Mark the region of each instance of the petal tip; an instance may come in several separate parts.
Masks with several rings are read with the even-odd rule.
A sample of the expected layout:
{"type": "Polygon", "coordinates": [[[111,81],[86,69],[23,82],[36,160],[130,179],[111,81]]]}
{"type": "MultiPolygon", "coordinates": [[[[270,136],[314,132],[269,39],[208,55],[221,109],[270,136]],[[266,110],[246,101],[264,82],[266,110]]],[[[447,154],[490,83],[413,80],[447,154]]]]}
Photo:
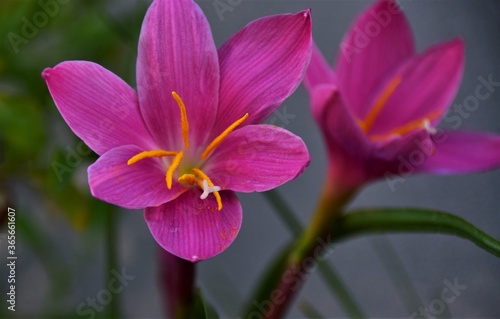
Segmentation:
{"type": "Polygon", "coordinates": [[[293,17],[297,18],[297,21],[303,22],[306,24],[312,24],[311,21],[311,8],[309,8],[304,10],[303,10],[296,13],[297,14],[292,14],[293,17]]]}
{"type": "Polygon", "coordinates": [[[300,12],[304,17],[305,18],[310,18],[311,16],[311,10],[312,12],[311,8],[309,8],[305,10],[300,12]]]}
{"type": "Polygon", "coordinates": [[[454,61],[459,61],[460,65],[464,63],[465,55],[465,43],[464,39],[458,37],[448,41],[448,42],[443,43],[444,52],[446,52],[445,54],[450,58],[452,58],[456,60],[454,61]]]}
{"type": "Polygon", "coordinates": [[[459,37],[455,38],[450,41],[450,46],[452,46],[452,47],[462,51],[465,49],[465,42],[463,38],[459,37]]]}
{"type": "Polygon", "coordinates": [[[298,13],[297,15],[302,15],[303,18],[305,23],[308,24],[309,27],[312,23],[311,8],[309,8],[305,10],[298,13]]]}
{"type": "Polygon", "coordinates": [[[196,255],[192,255],[194,256],[190,256],[189,259],[186,259],[194,263],[201,261],[203,259],[201,259],[196,255]]]}
{"type": "Polygon", "coordinates": [[[42,78],[46,80],[48,79],[52,70],[52,68],[48,67],[44,69],[41,74],[42,78]]]}
{"type": "Polygon", "coordinates": [[[397,0],[381,0],[372,7],[385,8],[389,9],[394,13],[400,13],[402,12],[402,8],[397,0]]]}

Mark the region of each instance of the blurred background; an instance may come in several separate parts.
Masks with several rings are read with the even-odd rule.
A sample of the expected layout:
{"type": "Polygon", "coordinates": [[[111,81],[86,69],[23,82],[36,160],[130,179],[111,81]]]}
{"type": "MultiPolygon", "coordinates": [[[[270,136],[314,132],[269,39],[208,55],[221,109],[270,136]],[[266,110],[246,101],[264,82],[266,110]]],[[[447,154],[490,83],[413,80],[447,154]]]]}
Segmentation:
{"type": "MultiPolygon", "coordinates": [[[[121,318],[163,318],[162,299],[159,290],[157,257],[160,248],[150,234],[141,211],[127,211],[95,200],[89,194],[86,169],[97,157],[70,131],[55,107],[40,74],[43,69],[65,60],[90,60],[102,65],[135,87],[135,63],[137,42],[143,17],[151,1],[1,0],[0,5],[0,212],[1,219],[0,254],[1,318],[108,318],[120,308],[121,318]],[[15,313],[7,310],[6,222],[7,206],[16,209],[17,296],[15,313]],[[88,298],[96,298],[116,274],[114,270],[131,276],[123,290],[111,296],[115,301],[92,312],[84,312],[88,298]]],[[[500,318],[500,260],[462,239],[443,235],[403,234],[368,236],[348,240],[338,244],[327,262],[335,269],[368,317],[407,318],[416,310],[405,306],[404,294],[395,283],[406,278],[413,283],[418,305],[429,307],[446,287],[446,280],[468,286],[435,317],[480,318],[500,318]]],[[[293,237],[262,194],[239,194],[244,211],[244,222],[237,240],[221,255],[198,264],[198,282],[208,300],[215,305],[222,318],[235,318],[273,256],[293,237]]],[[[500,2],[493,0],[403,1],[401,4],[412,25],[419,52],[437,42],[460,36],[466,42],[466,64],[464,78],[455,102],[459,104],[474,93],[481,77],[500,81],[500,2]]],[[[411,206],[439,209],[457,214],[496,238],[500,238],[500,169],[492,172],[463,176],[415,176],[397,185],[393,192],[384,180],[370,185],[352,202],[352,207],[383,206],[411,206]]],[[[329,60],[333,61],[343,35],[351,22],[372,1],[323,0],[294,1],[208,0],[198,2],[209,20],[217,47],[251,20],[267,15],[312,9],[315,41],[329,60]],[[219,3],[227,5],[226,10],[216,9],[219,3]]],[[[313,162],[302,177],[278,189],[304,225],[308,222],[323,182],[326,166],[323,142],[309,112],[307,92],[301,87],[278,110],[294,116],[284,120],[276,113],[269,120],[301,136],[309,147],[313,162]]],[[[296,301],[310,303],[326,318],[346,318],[346,313],[326,287],[318,273],[314,271],[296,301]]],[[[461,129],[479,130],[500,133],[500,90],[496,89],[462,124],[461,129]]],[[[305,315],[294,305],[289,318],[299,318],[305,315]]]]}

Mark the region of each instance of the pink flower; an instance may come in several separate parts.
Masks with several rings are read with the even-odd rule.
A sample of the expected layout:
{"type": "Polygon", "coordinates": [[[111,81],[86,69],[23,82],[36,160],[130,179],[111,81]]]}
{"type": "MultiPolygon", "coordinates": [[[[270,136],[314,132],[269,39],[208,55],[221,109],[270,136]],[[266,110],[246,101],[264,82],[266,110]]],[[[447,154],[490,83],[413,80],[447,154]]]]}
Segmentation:
{"type": "Polygon", "coordinates": [[[284,129],[260,123],[274,111],[298,86],[305,71],[311,51],[311,20],[309,11],[263,18],[252,22],[231,38],[217,51],[206,18],[198,6],[191,0],[155,0],[146,15],[140,35],[137,64],[137,92],[111,72],[93,62],[69,61],[43,71],[43,76],[58,109],[70,127],[100,158],[88,169],[90,189],[94,197],[125,208],[136,209],[145,208],[145,219],[155,240],[170,253],[191,261],[203,260],[223,251],[233,242],[241,226],[243,211],[234,191],[243,192],[265,191],[276,187],[297,177],[309,163],[309,154],[302,140],[284,129]]]}
{"type": "Polygon", "coordinates": [[[411,30],[404,14],[393,0],[379,0],[358,17],[343,40],[334,72],[328,65],[318,49],[314,47],[310,64],[304,82],[310,94],[312,111],[322,130],[328,146],[330,166],[329,179],[347,188],[355,189],[364,183],[384,176],[392,186],[414,173],[425,172],[437,174],[475,172],[494,168],[500,166],[500,136],[485,133],[450,131],[442,131],[435,128],[445,114],[459,87],[464,67],[464,44],[460,38],[436,45],[419,54],[415,53],[414,42],[411,30]]]}

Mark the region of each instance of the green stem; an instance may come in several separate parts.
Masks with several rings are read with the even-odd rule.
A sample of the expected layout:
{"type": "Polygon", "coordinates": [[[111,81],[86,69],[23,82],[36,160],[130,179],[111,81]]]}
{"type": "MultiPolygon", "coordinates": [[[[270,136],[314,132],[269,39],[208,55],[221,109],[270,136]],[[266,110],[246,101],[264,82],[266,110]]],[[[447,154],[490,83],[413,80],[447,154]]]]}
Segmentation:
{"type": "MultiPolygon", "coordinates": [[[[267,289],[268,298],[273,291],[280,291],[286,296],[285,301],[277,305],[274,312],[268,318],[277,318],[283,315],[295,295],[298,291],[304,279],[305,270],[302,264],[304,260],[311,255],[313,251],[318,245],[318,233],[328,235],[329,232],[324,230],[325,225],[333,224],[332,219],[336,219],[330,214],[324,214],[325,211],[329,211],[330,208],[342,206],[350,195],[345,194],[334,199],[328,195],[332,189],[328,186],[324,195],[319,205],[318,212],[307,230],[303,231],[299,221],[298,221],[290,208],[276,190],[270,191],[266,193],[266,197],[282,218],[289,229],[298,239],[289,252],[287,260],[281,257],[281,268],[280,272],[274,271],[274,273],[282,274],[282,277],[274,276],[279,279],[273,284],[269,286],[270,278],[265,280],[269,285],[264,285],[267,289]],[[283,278],[288,278],[288,283],[284,282],[283,278]],[[294,273],[297,276],[287,276],[294,273]],[[298,236],[302,233],[301,237],[298,236]]],[[[335,271],[324,260],[316,260],[319,265],[319,270],[321,275],[324,279],[331,291],[336,294],[341,304],[350,317],[358,318],[363,317],[363,314],[335,271]]],[[[260,289],[259,299],[266,294],[260,289]]]]}
{"type": "MultiPolygon", "coordinates": [[[[448,213],[425,209],[403,208],[384,208],[359,210],[346,215],[342,215],[343,207],[347,200],[352,196],[353,192],[334,191],[327,186],[316,213],[308,228],[291,249],[279,265],[278,273],[283,275],[279,278],[275,277],[266,287],[267,299],[256,299],[264,301],[270,310],[265,313],[265,318],[281,318],[285,313],[309,272],[307,265],[322,258],[310,259],[314,256],[320,256],[321,248],[327,243],[356,235],[370,233],[403,232],[420,232],[441,233],[455,235],[467,239],[496,256],[500,257],[500,242],[460,217],[448,213]]],[[[351,317],[362,317],[362,314],[356,306],[348,311],[351,317]]],[[[288,217],[293,215],[288,207],[281,205],[280,209],[286,208],[288,217]]],[[[345,293],[339,293],[349,300],[353,300],[345,293]]],[[[333,283],[332,288],[337,284],[343,288],[342,282],[333,283]]],[[[331,277],[336,278],[335,272],[331,277]]],[[[285,202],[282,200],[273,202],[285,202]]]]}
{"type": "Polygon", "coordinates": [[[322,238],[327,239],[335,232],[335,227],[336,221],[343,213],[343,209],[345,205],[354,195],[356,190],[345,189],[336,187],[330,180],[327,180],[321,197],[319,201],[318,206],[308,226],[297,241],[297,245],[291,256],[293,261],[297,262],[304,259],[318,244],[318,239],[322,238]]]}

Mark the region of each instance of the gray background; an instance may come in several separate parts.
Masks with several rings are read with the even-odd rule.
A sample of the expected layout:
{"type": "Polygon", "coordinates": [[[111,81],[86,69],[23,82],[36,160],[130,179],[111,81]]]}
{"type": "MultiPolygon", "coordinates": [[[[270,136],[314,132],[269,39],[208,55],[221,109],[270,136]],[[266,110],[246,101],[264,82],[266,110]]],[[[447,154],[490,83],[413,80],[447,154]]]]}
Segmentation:
{"type": "MultiPolygon", "coordinates": [[[[462,239],[443,235],[413,234],[407,235],[368,236],[346,241],[336,247],[328,262],[336,268],[344,281],[369,317],[408,317],[411,313],[405,307],[391,279],[391,271],[384,264],[376,248],[390,241],[395,248],[425,307],[446,287],[443,281],[456,279],[468,288],[447,308],[453,317],[474,318],[500,318],[500,260],[462,239]]],[[[254,288],[257,279],[276,252],[291,239],[290,234],[261,194],[239,194],[244,210],[243,227],[233,245],[217,257],[199,264],[198,281],[211,302],[215,304],[222,317],[233,318],[239,315],[238,310],[254,288]]],[[[479,83],[477,77],[491,74],[494,80],[500,81],[500,3],[496,1],[415,1],[401,1],[413,29],[419,52],[432,44],[458,36],[464,37],[466,45],[466,63],[464,79],[454,102],[459,103],[472,94],[479,83]]],[[[415,176],[400,184],[393,193],[384,181],[367,186],[354,201],[351,206],[412,206],[433,208],[453,212],[463,217],[495,237],[500,238],[499,188],[500,170],[492,172],[462,176],[415,176]]],[[[198,1],[210,21],[217,46],[251,20],[267,15],[312,9],[314,37],[321,49],[331,62],[344,33],[354,17],[372,2],[362,1],[256,1],[244,0],[220,19],[211,1],[198,1]]],[[[140,211],[123,211],[119,221],[120,266],[136,277],[121,294],[126,318],[159,318],[163,315],[157,283],[157,245],[149,232],[140,211]]],[[[288,113],[297,115],[288,124],[275,122],[302,137],[308,146],[312,157],[311,165],[301,177],[279,189],[305,226],[322,186],[326,163],[323,142],[309,112],[307,92],[301,87],[285,103],[288,113]]],[[[61,263],[69,263],[86,251],[80,239],[62,218],[38,208],[36,195],[18,184],[15,203],[30,211],[41,225],[52,231],[54,238],[64,238],[59,243],[62,254],[61,263]]],[[[24,261],[19,268],[19,315],[36,313],[44,307],[48,284],[44,271],[35,257],[20,244],[19,253],[24,261]]],[[[77,287],[67,299],[65,307],[69,313],[88,296],[94,296],[103,286],[105,270],[102,249],[88,254],[86,263],[73,284],[77,287]]],[[[328,318],[338,318],[347,316],[317,274],[313,272],[297,299],[309,301],[328,318]]],[[[500,92],[494,92],[470,117],[464,120],[461,129],[480,130],[500,133],[500,92]]],[[[144,10],[149,2],[143,1],[110,2],[110,10],[144,10]]],[[[303,317],[295,306],[290,313],[290,318],[303,317]]],[[[97,233],[95,241],[102,241],[103,237],[97,233]]],[[[66,130],[61,118],[59,124],[66,130]]]]}

